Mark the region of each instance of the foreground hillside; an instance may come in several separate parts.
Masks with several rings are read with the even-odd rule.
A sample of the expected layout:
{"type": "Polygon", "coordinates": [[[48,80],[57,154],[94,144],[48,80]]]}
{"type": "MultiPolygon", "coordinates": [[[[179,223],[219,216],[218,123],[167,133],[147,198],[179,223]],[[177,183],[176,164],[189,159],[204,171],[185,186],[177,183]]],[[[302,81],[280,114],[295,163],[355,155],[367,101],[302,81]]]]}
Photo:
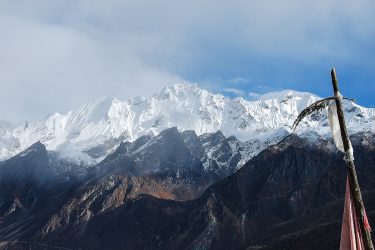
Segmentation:
{"type": "MultiPolygon", "coordinates": [[[[186,171],[181,179],[177,178],[175,170],[167,168],[159,172],[138,173],[133,171],[120,155],[114,154],[103,162],[112,162],[113,169],[100,164],[92,169],[85,178],[78,179],[73,176],[64,176],[40,178],[33,174],[48,166],[47,153],[42,144],[35,144],[28,152],[4,162],[1,167],[6,173],[2,172],[0,203],[1,220],[0,229],[0,239],[10,245],[19,240],[40,242],[77,249],[298,249],[337,249],[339,244],[346,170],[342,154],[336,151],[329,140],[304,138],[294,135],[290,135],[279,143],[266,149],[249,161],[237,172],[210,186],[196,199],[178,202],[175,195],[189,192],[195,187],[204,187],[205,177],[200,172],[186,171]],[[16,169],[23,168],[23,172],[16,169]]],[[[362,133],[352,136],[358,173],[371,225],[375,222],[375,135],[362,133]]]]}

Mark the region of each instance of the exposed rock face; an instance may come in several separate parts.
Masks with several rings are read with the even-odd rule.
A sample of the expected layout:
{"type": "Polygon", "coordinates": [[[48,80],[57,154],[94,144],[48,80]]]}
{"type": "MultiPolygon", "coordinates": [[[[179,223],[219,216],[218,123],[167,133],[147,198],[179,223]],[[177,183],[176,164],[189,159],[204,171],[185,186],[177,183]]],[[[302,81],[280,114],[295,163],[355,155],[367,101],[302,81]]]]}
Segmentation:
{"type": "MultiPolygon", "coordinates": [[[[234,174],[211,186],[197,199],[188,201],[174,201],[176,193],[170,191],[163,182],[176,174],[159,159],[144,169],[160,167],[165,171],[159,176],[149,176],[132,171],[124,165],[124,159],[142,168],[142,154],[137,145],[146,145],[150,138],[143,138],[143,143],[123,144],[118,150],[118,154],[107,158],[102,164],[111,164],[113,168],[105,167],[106,171],[100,171],[100,165],[83,181],[70,181],[64,184],[57,184],[43,193],[32,209],[15,212],[5,217],[0,225],[0,238],[8,240],[15,239],[25,239],[73,248],[94,249],[337,249],[339,244],[345,185],[346,171],[342,153],[333,150],[331,142],[322,140],[317,144],[292,134],[277,145],[268,148],[252,159],[242,168],[234,174]],[[23,217],[29,224],[20,224],[16,234],[11,234],[14,230],[14,220],[20,221],[23,217]]],[[[370,134],[358,134],[352,137],[354,148],[358,175],[371,225],[375,222],[375,136],[370,134]]],[[[181,157],[177,162],[182,167],[190,159],[181,157]]],[[[203,147],[193,152],[185,151],[193,155],[199,155],[203,147]]],[[[196,137],[189,135],[190,143],[198,142],[196,137]]],[[[188,144],[182,135],[180,145],[173,148],[188,144]]],[[[158,149],[151,147],[150,152],[158,149]]]]}
{"type": "MultiPolygon", "coordinates": [[[[95,167],[107,172],[119,166],[122,167],[132,161],[133,166],[127,166],[127,170],[137,175],[152,173],[165,173],[178,178],[182,176],[186,173],[204,174],[217,180],[232,174],[242,166],[244,160],[258,153],[263,146],[260,146],[258,141],[241,142],[234,137],[225,137],[222,132],[208,133],[198,136],[194,131],[190,130],[179,132],[176,127],[165,130],[156,136],[151,135],[143,136],[131,143],[127,142],[122,142],[115,152],[111,154],[95,167]]],[[[275,143],[283,138],[279,137],[274,141],[270,141],[269,144],[275,143]]]]}
{"type": "Polygon", "coordinates": [[[1,182],[7,181],[12,182],[18,182],[22,183],[27,179],[31,179],[38,182],[43,183],[50,179],[53,174],[48,167],[48,158],[46,149],[42,143],[37,142],[24,151],[20,154],[13,158],[7,161],[1,163],[0,174],[1,182]]]}
{"type": "Polygon", "coordinates": [[[19,209],[27,209],[33,207],[38,199],[34,189],[41,189],[43,185],[48,185],[55,174],[49,170],[47,152],[43,144],[39,142],[33,145],[19,155],[7,161],[1,163],[0,168],[0,216],[7,216],[19,209]]]}
{"type": "MultiPolygon", "coordinates": [[[[207,186],[218,181],[235,172],[238,168],[238,164],[243,158],[240,154],[245,152],[244,145],[233,137],[226,138],[221,132],[197,136],[194,131],[187,131],[180,133],[175,127],[162,132],[157,136],[143,136],[132,143],[127,142],[121,144],[117,150],[96,166],[90,169],[90,173],[98,178],[110,174],[118,174],[130,176],[145,180],[156,179],[153,181],[161,184],[165,192],[169,193],[168,197],[178,200],[186,200],[195,198],[202,193],[207,186]]],[[[154,195],[155,192],[150,192],[145,190],[144,193],[154,195]]]]}
{"type": "MultiPolygon", "coordinates": [[[[69,165],[65,162],[59,161],[54,152],[48,151],[39,141],[18,155],[6,161],[0,163],[1,202],[9,204],[0,208],[13,211],[17,206],[22,206],[16,204],[21,196],[18,192],[26,192],[29,196],[37,187],[42,192],[47,187],[56,183],[68,183],[80,181],[84,182],[88,178],[96,181],[115,174],[127,177],[138,186],[137,194],[148,194],[165,199],[184,200],[195,198],[202,193],[207,186],[235,172],[238,167],[239,157],[243,150],[239,141],[234,138],[226,138],[219,132],[212,134],[205,134],[199,137],[192,131],[178,132],[175,127],[162,132],[157,136],[144,136],[133,142],[122,143],[118,149],[98,165],[89,170],[89,175],[85,167],[81,169],[76,165],[69,165]],[[233,142],[238,144],[232,147],[228,146],[233,142]]],[[[27,196],[31,202],[35,199],[27,196]]]]}
{"type": "Polygon", "coordinates": [[[158,198],[174,200],[186,200],[198,197],[205,189],[209,185],[236,171],[239,160],[233,161],[233,155],[239,155],[238,146],[240,142],[233,138],[225,138],[222,133],[208,134],[198,137],[193,130],[180,133],[175,127],[164,131],[157,136],[144,136],[133,142],[122,143],[119,148],[98,165],[91,168],[87,173],[85,168],[80,170],[78,166],[69,166],[64,162],[60,162],[53,152],[47,151],[43,144],[37,143],[18,155],[5,162],[1,162],[0,197],[0,212],[1,223],[3,227],[0,231],[2,235],[1,239],[14,240],[30,231],[30,226],[43,228],[36,234],[41,237],[50,234],[71,223],[80,223],[84,224],[92,218],[123,205],[130,199],[136,199],[139,195],[148,194],[158,198]],[[237,147],[229,148],[229,143],[236,142],[237,147]],[[16,221],[17,227],[7,227],[16,221]],[[35,216],[34,220],[30,220],[30,215],[35,216]],[[21,223],[17,221],[27,221],[27,224],[21,223]]]}

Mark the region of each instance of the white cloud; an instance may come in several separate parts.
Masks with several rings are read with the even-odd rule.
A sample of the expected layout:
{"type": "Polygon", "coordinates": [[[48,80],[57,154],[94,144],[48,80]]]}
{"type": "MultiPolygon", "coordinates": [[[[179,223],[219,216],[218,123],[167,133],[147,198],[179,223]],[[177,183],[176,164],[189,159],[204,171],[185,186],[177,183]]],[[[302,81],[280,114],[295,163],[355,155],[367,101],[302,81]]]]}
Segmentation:
{"type": "MultiPolygon", "coordinates": [[[[240,58],[225,58],[229,54],[236,53],[245,57],[264,58],[273,63],[286,59],[313,65],[318,61],[337,60],[355,62],[362,62],[366,51],[360,46],[375,38],[375,16],[373,12],[375,5],[374,0],[320,0],[307,2],[298,0],[272,1],[256,0],[252,1],[242,0],[227,2],[191,0],[186,2],[161,0],[151,1],[111,0],[105,1],[71,0],[53,1],[44,0],[22,1],[5,0],[0,2],[0,96],[0,117],[18,122],[23,120],[39,118],[47,113],[71,109],[98,95],[115,96],[119,98],[151,93],[158,90],[163,85],[194,77],[197,69],[207,72],[207,78],[222,77],[227,65],[244,66],[240,58]],[[209,70],[217,64],[217,71],[209,70]]],[[[220,89],[231,84],[243,84],[251,81],[246,77],[236,74],[224,77],[228,80],[219,83],[220,89]]],[[[205,86],[211,83],[200,83],[205,86]]]]}
{"type": "Polygon", "coordinates": [[[243,90],[235,88],[224,88],[223,91],[229,93],[233,94],[237,96],[244,96],[245,94],[245,92],[243,90]]]}
{"type": "Polygon", "coordinates": [[[261,94],[256,92],[249,92],[248,95],[249,99],[254,100],[254,99],[258,99],[261,94]]]}
{"type": "Polygon", "coordinates": [[[226,81],[224,82],[226,82],[237,85],[251,83],[251,79],[239,77],[235,77],[235,78],[230,79],[226,81]]]}
{"type": "Polygon", "coordinates": [[[159,90],[162,86],[183,80],[179,76],[145,63],[126,43],[122,44],[106,41],[102,37],[96,38],[82,31],[61,26],[30,20],[19,19],[7,16],[0,16],[0,32],[7,35],[0,38],[0,80],[1,84],[0,99],[1,106],[0,117],[8,120],[20,122],[24,120],[34,120],[54,111],[65,111],[77,107],[93,97],[99,95],[115,96],[119,98],[124,98],[143,94],[147,95],[159,90]]]}

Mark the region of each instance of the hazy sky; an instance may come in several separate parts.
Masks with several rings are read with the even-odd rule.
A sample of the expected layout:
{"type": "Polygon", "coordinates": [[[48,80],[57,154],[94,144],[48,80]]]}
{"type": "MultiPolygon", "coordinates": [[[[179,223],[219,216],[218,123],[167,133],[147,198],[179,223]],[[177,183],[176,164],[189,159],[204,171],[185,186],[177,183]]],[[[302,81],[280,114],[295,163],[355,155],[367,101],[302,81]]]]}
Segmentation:
{"type": "Polygon", "coordinates": [[[127,1],[105,0],[37,1],[1,0],[0,7],[0,120],[7,120],[17,124],[27,120],[37,120],[54,111],[65,112],[78,106],[99,95],[114,96],[120,99],[138,95],[148,95],[158,91],[162,86],[182,81],[194,82],[210,90],[232,96],[240,95],[246,98],[255,98],[258,94],[274,90],[289,89],[312,92],[321,96],[328,96],[332,94],[329,71],[332,66],[336,67],[343,94],[357,99],[360,105],[375,106],[375,0],[323,0],[307,1],[295,0],[193,1],[145,1],[139,0],[127,1]]]}

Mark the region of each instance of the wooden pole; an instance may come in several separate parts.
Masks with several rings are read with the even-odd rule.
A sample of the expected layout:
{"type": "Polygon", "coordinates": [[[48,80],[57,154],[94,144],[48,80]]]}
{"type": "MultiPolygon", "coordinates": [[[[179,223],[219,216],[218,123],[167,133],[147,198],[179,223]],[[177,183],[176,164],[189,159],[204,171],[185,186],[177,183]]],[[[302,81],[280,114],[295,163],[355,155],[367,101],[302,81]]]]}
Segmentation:
{"type": "Polygon", "coordinates": [[[335,68],[332,68],[331,75],[334,93],[335,100],[337,109],[337,114],[340,126],[340,130],[344,148],[345,152],[345,159],[347,163],[348,167],[349,184],[351,188],[355,207],[355,212],[360,221],[360,227],[365,249],[370,250],[374,250],[370,231],[365,229],[365,221],[364,223],[365,215],[365,210],[364,205],[361,194],[357,176],[353,159],[353,151],[349,137],[347,132],[341,100],[343,99],[339,92],[338,85],[335,68]]]}

